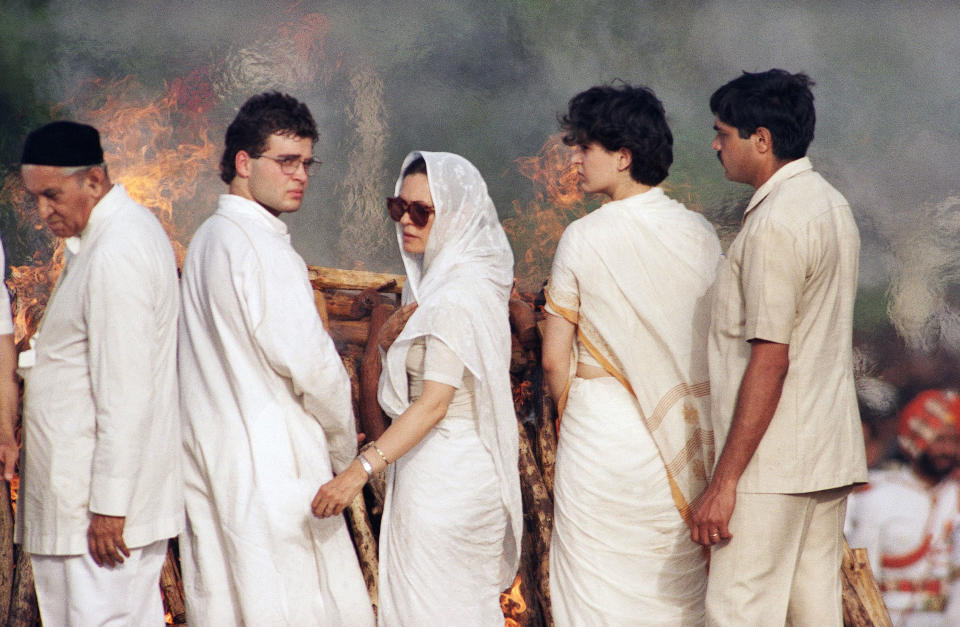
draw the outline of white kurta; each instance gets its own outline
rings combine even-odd
[[[318,488],[353,459],[357,444],[348,375],[316,311],[303,259],[291,247],[286,225],[253,202],[237,196],[222,195],[217,211],[202,225],[193,238],[183,267],[180,342],[181,395],[184,423],[187,529],[180,540],[189,621],[198,625],[364,625],[374,623],[371,605],[343,517],[317,519],[309,507]]]
[[[168,237],[150,211],[134,202],[118,184],[94,208],[81,236],[67,240],[66,264],[47,306],[35,343],[35,366],[21,370],[26,379],[22,479],[18,503],[17,534],[26,552],[44,555],[79,555],[88,551],[86,535],[92,513],[126,517],[123,536],[128,548],[140,547],[176,535],[183,526],[183,507],[176,360],[176,328],[178,297],[175,259]]]

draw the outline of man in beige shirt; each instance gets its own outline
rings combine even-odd
[[[718,272],[708,350],[712,395],[712,418],[720,454],[710,484],[699,500],[692,521],[692,539],[712,548],[706,607],[708,625],[842,625],[840,569],[846,498],[852,484],[868,479],[852,369],[852,314],[857,282],[859,235],[846,199],[813,170],[805,151],[813,138],[815,115],[809,77],[774,69],[758,74],[746,73],[715,91],[710,102],[717,134],[712,144],[730,180],[749,184],[756,189],[745,212],[742,227]]]

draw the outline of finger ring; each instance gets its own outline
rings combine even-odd
[[[715,532],[710,534],[710,537],[719,537],[719,533]]]

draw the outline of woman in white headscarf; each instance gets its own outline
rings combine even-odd
[[[320,489],[313,505],[317,516],[338,515],[372,474],[388,466],[386,503],[380,531],[379,618],[381,625],[474,624],[503,625],[498,594],[512,583],[518,565],[522,519],[518,472],[518,433],[509,379],[510,337],[507,305],[513,278],[511,250],[480,172],[464,158],[450,153],[413,152],[405,159],[394,197],[388,200],[407,274],[403,295],[404,306],[417,307],[385,355],[378,396],[381,405],[394,421],[378,440],[366,448],[346,470]]]
[[[666,178],[672,159],[672,138],[660,101],[646,87],[595,87],[574,97],[562,122],[583,191],[607,196],[611,201],[567,227],[558,246],[548,287],[542,362],[546,380],[562,416],[556,461],[554,523],[550,556],[550,583],[553,617],[556,625],[702,625],[706,584],[706,554],[691,540],[687,522],[692,501],[703,491],[713,460],[713,438],[708,413],[709,386],[706,356],[710,290],[720,256],[719,241],[709,221],[670,198],[657,185]]]

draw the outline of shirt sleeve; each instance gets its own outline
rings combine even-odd
[[[459,388],[463,386],[464,365],[458,356],[441,340],[433,336],[428,336],[426,340],[423,379],[449,385],[454,388]]]
[[[96,435],[90,491],[89,509],[93,513],[112,516],[127,516],[144,455],[144,449],[153,419],[154,366],[160,359],[154,291],[157,287],[152,261],[144,247],[105,245],[90,260],[83,310],[87,331],[89,372],[96,413]]]
[[[806,273],[805,264],[798,253],[796,235],[787,228],[773,220],[766,220],[753,234],[744,250],[742,276],[745,313],[745,340],[757,339],[786,344],[790,343]]]
[[[576,261],[574,238],[568,227],[559,243],[554,258],[551,273],[548,284],[545,289],[546,301],[545,309],[550,313],[564,318],[573,324],[577,324],[580,304],[580,292],[576,275],[573,268]]]
[[[14,333],[9,295],[5,282],[0,287],[0,335],[7,335]],[[6,272],[7,268],[5,260],[5,255],[2,243],[0,243],[0,283],[6,276]]]
[[[324,430],[334,471],[339,472],[351,462],[357,451],[357,438],[350,379],[332,340],[324,328],[316,307],[303,260],[292,250],[265,261],[258,275],[261,279],[257,288],[262,294],[262,316],[253,322],[255,339],[270,365],[279,375],[290,379],[295,393],[301,396],[304,409],[314,416]]]

